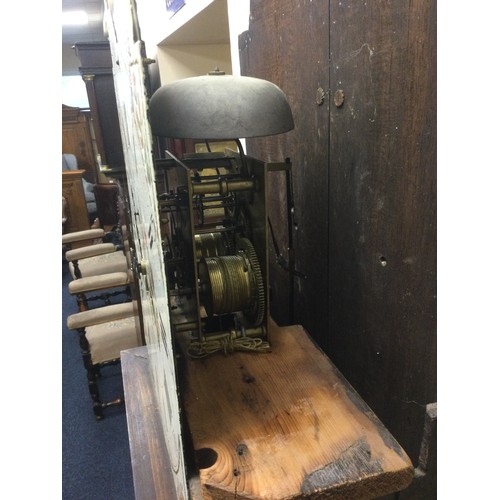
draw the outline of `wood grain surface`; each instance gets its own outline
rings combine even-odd
[[[291,160],[294,195],[293,242],[296,268],[308,278],[291,277],[270,257],[271,314],[279,324],[302,324],[394,435],[417,466],[426,404],[436,402],[436,309],[437,305],[436,100],[436,2],[428,0],[416,2],[389,2],[252,0],[249,29],[239,37],[242,74],[268,79],[280,86],[288,97],[295,120],[294,131],[276,136],[247,140],[247,153],[267,161],[288,156]],[[287,258],[287,231],[284,175],[270,174],[268,208],[278,245]],[[293,309],[289,311],[288,296],[293,291]],[[324,102],[317,100],[319,89],[324,90]]]
[[[127,419],[134,485],[135,500],[171,500],[176,499],[176,495],[171,466],[166,447],[156,398],[151,381],[148,351],[147,346],[121,351],[121,361]]]
[[[271,334],[273,352],[264,354],[234,353],[229,356],[217,355],[200,360],[186,360],[183,389],[181,395],[200,473],[200,480],[204,497],[214,499],[237,498],[287,499],[294,498],[375,498],[406,488],[413,478],[413,466],[404,451],[331,362],[313,343],[301,326],[278,327],[272,323]]]

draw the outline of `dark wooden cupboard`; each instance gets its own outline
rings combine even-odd
[[[294,131],[275,137],[247,140],[248,154],[272,162],[291,157],[294,210],[291,231],[294,240],[289,242],[286,207],[286,178],[278,173],[272,173],[269,204],[272,224],[280,250],[286,257],[290,242],[296,269],[304,276],[291,276],[271,258],[272,315],[280,323],[301,323],[376,413],[418,466],[422,442],[435,443],[435,425],[426,425],[434,434],[424,434],[424,424],[436,399],[436,3],[430,0],[418,2],[375,2],[331,1],[299,2],[251,0],[250,29],[239,37],[242,74],[268,79],[282,88],[289,98],[296,125]],[[436,485],[435,472],[430,466],[400,498],[431,498]]]
[[[97,182],[97,176],[95,156],[92,137],[90,111],[80,108],[67,106],[62,104],[62,154],[68,153],[74,154],[78,162],[78,168],[84,170],[83,176],[88,182],[93,183]]]
[[[65,219],[62,229],[63,234],[68,233],[86,230],[90,227],[87,208],[82,183],[83,170],[62,171],[62,186],[63,208],[63,216]],[[75,248],[82,245],[77,244]]]
[[[95,137],[97,152],[100,156],[100,162],[103,167],[124,169],[124,157],[118,115],[116,97],[113,78],[111,55],[109,42],[75,43],[75,51],[82,64],[79,69],[86,86]]]

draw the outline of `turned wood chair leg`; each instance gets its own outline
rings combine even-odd
[[[87,298],[85,294],[77,294],[77,303],[80,313],[89,309]]]
[[[104,418],[105,414],[104,410],[112,406],[120,406],[124,404],[123,393],[113,399],[103,400],[102,389],[100,377],[102,369],[115,365],[121,366],[120,351],[142,345],[142,335],[138,323],[138,317],[135,313],[137,305],[133,302],[122,302],[86,311],[79,312],[69,316],[67,322],[68,328],[77,332],[82,359],[86,373],[89,393],[90,393],[94,415],[97,420]],[[124,278],[118,276],[120,284]]]
[[[85,335],[85,327],[78,330],[80,340],[80,344],[83,362],[87,375],[88,388],[92,401],[94,414],[96,419],[99,420],[103,418],[103,406],[100,398],[97,380],[97,374],[91,358],[91,354],[89,350],[89,345]]]
[[[77,279],[83,278],[82,277],[81,271],[78,264],[78,260],[74,260],[73,263],[73,269],[76,280]]]
[[[87,375],[88,388],[92,401],[93,410],[96,420],[104,419],[103,410],[112,406],[118,406],[124,404],[124,397],[118,397],[110,401],[102,401],[99,393],[98,380],[101,374],[100,373],[102,367],[121,363],[119,359],[110,361],[102,364],[102,365],[92,363],[92,360],[88,342],[85,333],[85,328],[77,329],[79,335],[80,345],[83,362]]]

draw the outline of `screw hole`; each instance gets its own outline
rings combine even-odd
[[[212,466],[216,463],[218,456],[217,452],[211,448],[202,448],[195,451],[195,460],[197,465],[199,469],[206,469]]]
[[[382,267],[385,267],[387,265],[387,261],[385,257],[384,256],[380,256],[380,263]]]
[[[240,456],[244,455],[245,453],[248,449],[246,445],[244,444],[239,444],[236,448],[237,454]]]

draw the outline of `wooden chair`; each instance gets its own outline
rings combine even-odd
[[[88,310],[90,302],[100,300],[105,305],[110,305],[113,297],[121,294],[125,294],[125,301],[131,301],[131,293],[130,286],[133,281],[131,259],[127,251],[128,245],[128,240],[123,240],[122,231],[118,235],[119,243],[104,243],[103,239],[107,236],[103,229],[99,228],[63,235],[63,244],[66,248],[65,258],[69,264],[69,269],[73,279],[68,286],[70,294],[76,296],[80,312]],[[74,243],[87,245],[72,249]]]
[[[125,271],[112,272],[94,276],[90,276],[72,280],[68,285],[69,294],[76,297],[79,310],[81,312],[91,309],[91,303],[107,306],[112,304],[113,299],[118,296],[124,295],[124,302],[128,302],[132,300],[131,286],[133,282],[133,277],[131,269]]]
[[[110,231],[107,233],[101,228],[92,229],[65,234],[62,237],[63,248],[66,250],[65,257],[69,264],[69,269],[73,279],[78,279],[84,277],[100,275],[113,272],[125,272],[131,267],[130,260],[125,253],[128,246],[128,239],[123,234],[123,226],[117,226],[118,230],[112,233],[120,240],[117,242],[104,242],[105,238],[111,235]]]
[[[97,209],[97,215],[99,220],[99,224],[102,228],[116,225],[120,223],[119,202],[120,192],[119,185],[112,183],[99,183],[94,185],[94,193]]]
[[[70,232],[62,234],[62,244],[65,251],[97,243],[102,243],[105,232],[102,228],[92,228],[83,230]],[[66,211],[66,206],[63,201],[63,210]]]
[[[110,401],[102,401],[98,384],[102,368],[120,363],[120,351],[144,345],[144,339],[142,334],[136,301],[110,305],[73,314],[67,317],[67,325],[70,330],[74,330],[78,332],[83,362],[87,375],[88,385],[95,417],[98,421],[103,418],[103,410],[109,407],[121,405],[124,401],[123,396],[119,395]]]
[[[122,247],[111,243],[102,243],[67,251],[65,257],[69,264],[69,269],[73,279],[79,279],[85,277],[101,275],[114,272],[126,272],[129,268],[129,263]]]

